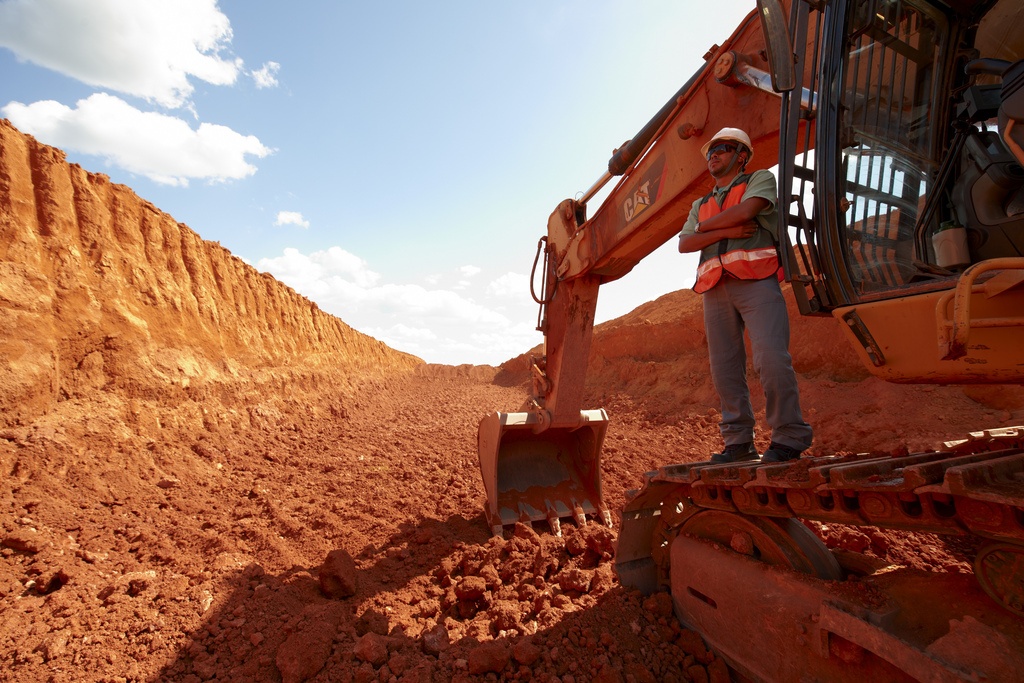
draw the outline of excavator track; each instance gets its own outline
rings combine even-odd
[[[696,631],[746,681],[825,680],[855,683],[865,680],[910,681],[1010,681],[1024,663],[1024,607],[1024,426],[973,433],[966,440],[944,444],[941,450],[897,456],[857,455],[807,458],[787,463],[715,465],[704,463],[670,465],[646,474],[641,489],[628,492],[616,554],[616,570],[622,584],[645,592],[669,591],[679,621]],[[883,570],[846,558],[843,564],[801,520],[979,537],[983,541],[974,563],[976,581],[968,575],[893,568]]]
[[[973,535],[987,540],[975,562],[975,574],[986,593],[1009,611],[1024,617],[1024,426],[973,432],[966,440],[945,443],[943,450],[897,456],[858,455],[805,458],[786,463],[713,465],[706,463],[669,465],[645,474],[642,488],[627,493],[616,565],[624,583],[649,591],[668,586],[669,548],[674,537],[683,532],[727,544],[724,531],[709,534],[687,528],[704,510],[735,514],[735,519],[799,519],[942,534]],[[832,578],[816,568],[808,570],[788,561],[790,567],[824,578]]]

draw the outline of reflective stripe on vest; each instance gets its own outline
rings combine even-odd
[[[779,270],[778,254],[771,236],[766,230],[758,230],[752,237],[742,240],[725,240],[731,248],[722,253],[717,253],[723,242],[717,242],[702,250],[694,290],[698,293],[706,292],[716,285],[725,273],[739,279],[756,280],[766,278],[777,274]],[[746,188],[746,179],[750,176],[743,176],[728,192],[721,206],[709,194],[699,208],[698,221],[702,222],[740,203]]]

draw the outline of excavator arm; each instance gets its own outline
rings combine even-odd
[[[758,151],[753,167],[772,167],[778,151],[779,96],[741,81],[741,72],[764,74],[764,43],[756,12],[752,13],[722,46],[711,49],[706,63],[647,126],[653,137],[645,146],[627,144],[610,159],[608,178],[618,171],[622,176],[591,218],[585,220],[586,204],[571,199],[563,201],[549,217],[547,235],[549,269],[541,329],[545,333],[546,383],[537,392],[556,427],[577,420],[599,286],[622,277],[648,255],[678,233],[695,199],[705,195],[712,185],[700,147],[721,127],[728,125],[746,129]]]
[[[572,515],[580,522],[588,514],[600,514],[608,524],[612,521],[601,497],[599,455],[608,419],[603,410],[582,410],[584,386],[600,285],[621,278],[645,257],[678,233],[694,200],[706,193],[712,184],[700,148],[723,125],[746,129],[758,153],[753,164],[771,168],[778,153],[781,96],[773,90],[768,56],[780,52],[785,33],[783,6],[776,2],[761,2],[723,43],[708,50],[705,63],[631,140],[613,153],[605,175],[579,200],[565,199],[550,216],[545,240],[540,325],[545,340],[543,356],[532,360],[532,395],[520,413],[491,413],[481,423],[478,436],[482,473],[488,496],[488,521],[495,534],[510,523],[547,519],[557,533],[559,518]],[[610,180],[619,178],[591,218],[587,217],[587,202]],[[773,79],[786,81],[785,69],[780,69]]]

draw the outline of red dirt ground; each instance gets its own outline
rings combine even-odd
[[[516,410],[525,399],[526,357],[509,360],[502,368],[430,366],[364,337],[117,186],[84,171],[1,122],[0,135],[0,680],[32,683],[74,681],[561,681],[725,681],[725,664],[675,621],[666,594],[646,598],[622,587],[612,569],[620,509],[644,472],[672,462],[699,461],[718,448],[716,401],[707,376],[699,299],[687,290],[667,295],[599,328],[591,359],[587,407],[606,407],[612,416],[602,463],[604,493],[616,527],[563,525],[562,539],[521,525],[499,539],[489,537],[475,441],[477,421],[490,409]],[[866,375],[831,320],[805,320],[794,314],[793,352],[808,420],[818,433],[812,454],[926,449],[975,429],[1024,423],[1024,394],[1019,387],[920,387],[887,385]],[[898,565],[954,574],[970,572],[970,548],[933,535],[816,526],[826,543]],[[330,597],[322,587],[329,555],[349,589]]]

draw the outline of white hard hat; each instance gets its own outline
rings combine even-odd
[[[706,159],[708,151],[713,144],[718,141],[725,140],[736,142],[744,145],[749,152],[748,163],[753,157],[754,151],[749,137],[745,131],[737,128],[726,127],[722,129],[711,138],[701,149],[702,154]]]

